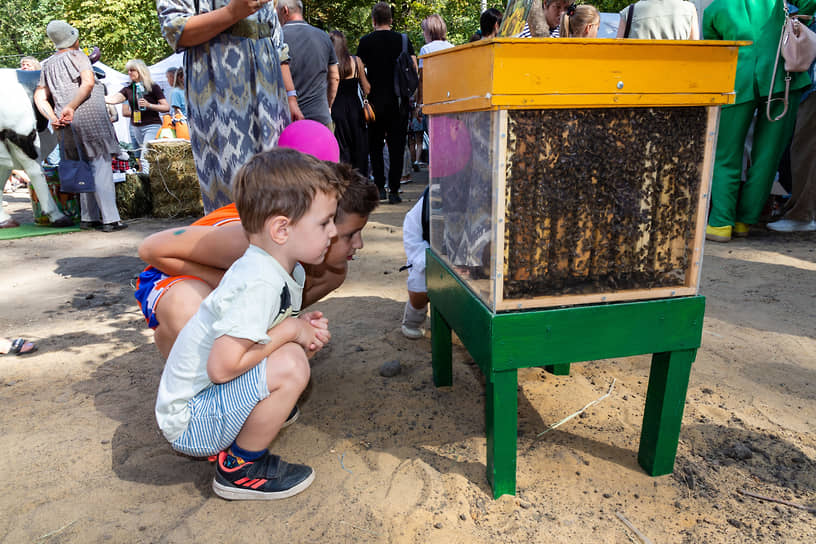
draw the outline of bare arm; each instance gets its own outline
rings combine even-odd
[[[139,255],[141,259],[168,275],[191,275],[201,278],[213,288],[217,286],[226,269],[234,263],[246,250],[249,244],[240,222],[220,227],[198,226],[169,229],[152,235],[143,241],[139,248]]]
[[[298,105],[296,95],[287,95],[292,122],[305,119]],[[290,68],[288,61],[283,63],[281,63],[281,69],[284,86],[287,92],[295,90]]]
[[[126,97],[121,93],[117,92],[106,96],[105,99],[106,104],[119,104],[126,101]]]
[[[341,286],[345,279],[347,274],[347,265],[340,269],[330,268],[324,263],[317,265],[303,265],[306,273],[306,278],[303,295],[302,308],[307,308]]]
[[[40,113],[50,121],[53,126],[57,127],[62,126],[49,101],[50,92],[48,91],[47,87],[36,87],[34,94],[34,101],[36,106]]]
[[[327,98],[330,110],[335,99],[339,84],[340,77],[339,76],[339,64],[335,64],[328,67],[328,71],[327,78],[328,82],[327,89]]]
[[[315,328],[307,320],[290,317],[284,320],[267,332],[271,340],[265,344],[256,343],[250,340],[225,335],[216,339],[210,352],[207,364],[207,372],[210,379],[213,383],[225,383],[239,376],[259,363],[263,358],[267,357],[284,345],[291,342],[297,343],[307,351],[312,345],[318,349],[322,348],[323,343],[318,340]]]
[[[371,88],[370,83],[367,78],[364,65],[362,61],[359,57],[355,57],[357,64],[359,81],[365,95],[369,94]]]
[[[178,47],[190,47],[202,44],[219,34],[237,22],[256,12],[261,6],[271,0],[258,0],[258,7],[255,7],[255,0],[232,0],[225,6],[213,11],[192,16],[187,20],[178,43]]]
[[[140,107],[144,107],[149,110],[152,110],[158,112],[169,112],[170,108],[169,104],[165,98],[160,99],[156,104],[151,103],[143,98],[138,101]]]
[[[624,38],[626,21],[625,17],[621,14],[616,37],[617,38]]]
[[[692,3],[692,7],[694,14],[692,21],[692,25],[690,34],[689,39],[692,40],[700,40],[700,28],[698,16],[696,8]]]

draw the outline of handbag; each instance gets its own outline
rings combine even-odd
[[[800,18],[811,18],[807,16],[790,16],[786,5],[784,9],[785,16],[773,70],[766,108],[766,116],[771,123],[784,117],[788,110],[791,73],[808,71],[810,67],[816,58],[816,34],[801,22]],[[784,98],[772,98],[773,90],[780,56],[785,60],[784,65],[786,73]],[[774,101],[783,101],[784,106],[781,114],[775,117],[771,116],[771,107]]]
[[[357,92],[359,101],[360,101],[362,113],[365,123],[368,124],[375,122],[376,118],[374,110],[370,103],[368,101],[364,93],[358,78],[358,85]],[[356,75],[356,69],[357,67],[356,60],[353,61]],[[351,58],[355,60],[355,57]]]
[[[816,57],[816,34],[801,22],[799,18],[795,17],[788,17],[783,28],[782,37],[781,54],[785,61],[785,70],[788,72],[804,72],[808,70]]]
[[[83,156],[79,142],[77,140],[73,127],[71,127],[72,140],[77,150],[78,156],[77,160],[67,158],[65,151],[65,146],[66,138],[63,138],[62,145],[60,145],[60,160],[58,166],[58,172],[60,183],[60,191],[68,193],[86,193],[95,191],[95,185],[92,165]]]
[[[373,108],[369,102],[364,96],[361,89],[358,83],[358,96],[361,102],[363,117],[367,125],[376,121],[376,116]]]

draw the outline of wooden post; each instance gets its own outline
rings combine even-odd
[[[696,355],[696,348],[653,354],[642,427],[638,460],[642,468],[652,477],[672,473],[677,449],[691,367]]]
[[[517,417],[517,369],[507,371],[495,372],[487,376],[485,413],[486,417],[487,451],[487,476],[492,485],[494,499],[504,494],[515,495],[516,483]]]
[[[433,376],[434,384],[438,387],[452,385],[452,351],[451,328],[437,309],[435,305],[431,304],[430,318],[431,328],[432,360]]]

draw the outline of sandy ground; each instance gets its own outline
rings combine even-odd
[[[747,240],[706,245],[701,292],[708,298],[703,340],[693,370],[674,475],[651,478],[635,462],[650,361],[647,356],[575,364],[571,376],[557,377],[535,368],[519,372],[518,494],[494,500],[485,476],[484,389],[481,374],[461,345],[454,348],[454,387],[435,389],[431,377],[429,340],[409,341],[400,335],[399,324],[405,299],[401,221],[422,184],[405,185],[405,204],[378,209],[364,232],[365,243],[344,286],[316,306],[329,316],[334,342],[313,360],[312,384],[300,403],[302,418],[278,437],[271,448],[288,460],[312,464],[318,477],[310,489],[294,498],[271,503],[226,502],[211,493],[212,464],[175,455],[157,431],[152,409],[163,363],[132,297],[135,277],[142,268],[135,249],[142,238],[158,230],[188,223],[189,219],[130,221],[130,229],[114,233],[85,232],[0,242],[4,264],[0,277],[0,336],[36,339],[40,352],[26,357],[0,356],[0,447],[7,457],[0,504],[0,542],[393,542],[397,543],[546,542],[638,542],[615,514],[619,512],[653,542],[816,542],[816,517],[807,511],[741,496],[738,489],[816,507],[816,233],[781,235],[760,230]],[[579,417],[538,438],[539,432],[603,395],[616,378],[613,394]],[[28,220],[28,196],[21,191],[7,198],[15,218]],[[392,379],[379,376],[381,364],[397,359],[403,371]]]

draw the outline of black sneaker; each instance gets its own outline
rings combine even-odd
[[[384,201],[387,200],[387,194],[385,189],[384,188],[380,188],[379,191],[379,197],[380,201]]]
[[[299,409],[296,404],[285,421],[282,425],[282,429],[287,427],[294,423],[298,420],[300,413]]]
[[[402,200],[398,193],[394,192],[389,193],[388,202],[390,204],[398,204],[402,202]]]
[[[80,230],[88,230],[101,229],[102,225],[101,221],[80,221]]]
[[[213,483],[213,491],[220,497],[230,500],[273,500],[291,497],[306,489],[313,482],[315,474],[312,468],[304,465],[287,463],[278,456],[266,452],[261,458],[251,462],[244,462],[226,452],[220,452],[217,459],[216,473]]]

